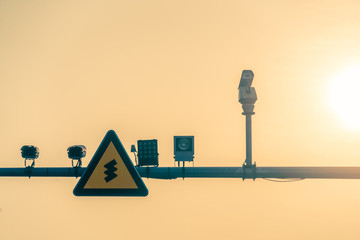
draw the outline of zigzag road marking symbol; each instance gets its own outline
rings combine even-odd
[[[118,169],[114,166],[118,164],[117,163],[114,158],[113,160],[104,165],[104,166],[107,170],[104,172],[107,176],[104,178],[107,183],[112,180],[118,176],[118,175],[114,172]]]

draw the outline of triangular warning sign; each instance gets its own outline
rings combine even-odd
[[[74,189],[73,193],[77,196],[148,196],[148,190],[145,185],[134,166],[114,130],[107,131],[107,133],[82,176]]]

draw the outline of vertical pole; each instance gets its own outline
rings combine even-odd
[[[251,123],[251,114],[246,114],[246,157],[245,164],[248,166],[252,166],[252,140]]]

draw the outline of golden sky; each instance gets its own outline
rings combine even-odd
[[[2,0],[0,4],[0,77],[1,138],[0,167],[23,167],[19,149],[26,143],[38,146],[41,152],[36,167],[71,166],[66,151],[69,145],[82,144],[89,150],[84,165],[88,163],[108,130],[114,129],[127,150],[140,139],[159,139],[160,166],[173,166],[173,135],[195,135],[195,166],[240,166],[245,159],[245,120],[236,94],[242,70],[251,68],[255,75],[253,83],[258,95],[253,118],[253,158],[259,166],[360,166],[360,119],[351,125],[340,118],[359,111],[357,94],[360,85],[349,86],[336,77],[360,67],[360,1],[211,1],[18,1]],[[359,180],[308,180],[292,183],[276,183],[263,180],[219,179],[144,180],[150,192],[147,198],[81,198],[73,196],[72,190],[78,180],[70,178],[0,178],[0,239],[145,239],[358,239],[360,232],[358,227],[360,208]],[[340,117],[336,108],[350,107]],[[334,81],[339,90],[331,90]]]

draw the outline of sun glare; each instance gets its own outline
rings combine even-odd
[[[342,121],[346,128],[354,130],[360,131],[360,64],[359,66],[354,67],[335,76],[330,86],[330,103],[332,108],[336,114],[338,118]]]

